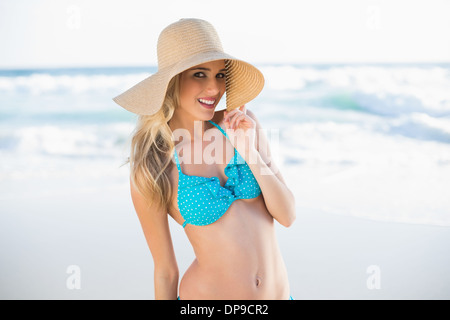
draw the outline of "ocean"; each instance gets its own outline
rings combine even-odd
[[[375,219],[442,225],[450,225],[450,201],[448,195],[450,176],[450,64],[351,64],[343,65],[258,65],[265,76],[266,84],[262,93],[246,107],[254,111],[269,136],[278,166],[288,170],[299,206],[339,214],[360,216]],[[1,197],[10,197],[22,192],[24,181],[28,185],[43,185],[52,179],[56,182],[38,190],[49,194],[68,188],[89,188],[123,182],[123,171],[118,170],[127,157],[130,135],[134,127],[136,116],[122,109],[110,99],[156,71],[156,67],[116,67],[112,68],[89,68],[0,70],[0,185]]]
[[[263,92],[247,105],[257,116],[269,140],[273,158],[296,199],[297,219],[293,226],[277,233],[290,278],[291,292],[296,299],[361,298],[447,298],[449,290],[447,245],[449,240],[450,209],[450,64],[415,64],[359,65],[258,65],[267,80]],[[125,163],[136,117],[114,103],[111,99],[157,70],[153,67],[103,68],[0,70],[0,299],[149,299],[153,297],[152,260],[129,196],[129,170]],[[193,260],[194,255],[182,228],[169,219],[171,232],[181,276]],[[371,265],[383,271],[382,290],[369,290],[366,284],[367,270]]]

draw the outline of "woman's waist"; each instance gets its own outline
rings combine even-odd
[[[195,241],[191,241],[192,246],[199,266],[206,271],[211,270],[220,270],[225,273],[227,269],[231,273],[239,272],[252,274],[262,269],[271,269],[283,260],[273,230],[262,233],[256,233],[251,231],[239,230],[235,230],[222,235],[218,232],[214,236],[202,238],[196,238]]]
[[[244,261],[231,257],[227,260],[217,256],[215,260],[195,260],[185,273],[180,284],[180,295],[187,299],[282,299],[289,294],[289,287],[286,269],[282,260],[278,259],[271,261],[264,259],[260,260],[251,258]]]
[[[235,274],[239,272],[241,274],[250,274],[267,270],[271,270],[277,267],[282,261],[282,257],[278,250],[274,250],[271,248],[258,249],[256,245],[253,249],[249,243],[242,243],[241,246],[235,244],[226,246],[209,246],[209,248],[215,248],[215,250],[207,250],[201,253],[196,252],[196,259],[198,262],[198,267],[207,272],[211,270],[226,273]]]

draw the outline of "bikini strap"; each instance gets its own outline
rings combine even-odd
[[[176,149],[174,147],[174,156],[176,163],[179,173],[182,173],[181,168],[181,167],[177,153]]]
[[[228,137],[227,133],[221,128],[223,127],[221,127],[217,124],[210,120],[207,121],[209,122],[219,129],[230,141],[229,135]]]

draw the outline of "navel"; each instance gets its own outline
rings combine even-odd
[[[261,286],[262,280],[260,277],[256,276],[255,283],[257,288]]]

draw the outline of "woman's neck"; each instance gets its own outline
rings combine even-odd
[[[198,139],[202,140],[204,133],[207,128],[206,121],[191,118],[187,117],[177,117],[174,115],[168,124],[174,134],[179,136],[180,135],[186,136],[187,134],[191,139],[193,141]],[[186,131],[177,133],[175,131],[177,130],[182,130]]]

